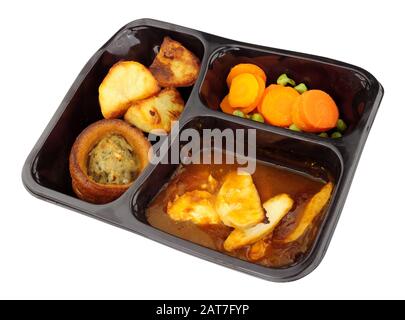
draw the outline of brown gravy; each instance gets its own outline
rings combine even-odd
[[[261,260],[252,262],[271,267],[281,267],[291,265],[300,260],[309,249],[314,239],[322,214],[308,229],[304,235],[296,241],[288,244],[283,244],[279,241],[287,236],[299,220],[300,213],[309,199],[321,189],[325,182],[319,179],[274,165],[258,162],[255,172],[252,177],[261,199],[262,203],[274,196],[281,193],[288,193],[294,200],[295,204],[291,211],[287,214],[269,237],[265,241],[269,243],[265,256]],[[147,208],[146,217],[149,224],[159,229],[176,236],[241,259],[250,261],[247,255],[250,245],[232,252],[228,252],[223,249],[223,242],[233,229],[224,225],[197,225],[191,222],[180,222],[172,220],[166,212],[168,202],[173,200],[176,194],[180,195],[193,190],[203,190],[206,186],[208,177],[210,173],[218,182],[219,189],[227,173],[236,169],[238,165],[222,164],[192,164],[188,165],[181,165],[175,172],[169,182],[159,193]]]

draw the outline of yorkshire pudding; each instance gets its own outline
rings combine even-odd
[[[73,190],[80,199],[93,203],[100,204],[111,202],[116,199],[126,191],[139,174],[148,164],[148,152],[151,145],[140,130],[131,126],[122,120],[113,119],[109,120],[101,120],[94,123],[87,127],[77,138],[71,150],[69,162],[69,168],[72,179],[72,184]]]

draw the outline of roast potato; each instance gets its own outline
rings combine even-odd
[[[200,61],[195,55],[178,42],[169,37],[165,37],[158,53],[150,67],[151,72],[157,80],[160,86],[165,87],[184,87],[193,85],[197,79],[200,68]]]
[[[283,241],[285,243],[289,243],[294,241],[300,238],[318,215],[322,212],[323,208],[325,208],[328,203],[332,193],[333,189],[333,183],[329,182],[325,185],[324,185],[320,191],[312,197],[306,206],[302,215],[296,227]]]
[[[160,89],[156,80],[148,69],[140,63],[133,61],[121,61],[112,66],[107,75],[102,82],[99,88],[99,101],[102,113],[105,119],[117,118],[123,115],[127,110],[132,102],[138,100],[147,98],[157,93]]]
[[[126,112],[124,118],[127,122],[135,126],[145,132],[150,132],[153,130],[163,130],[163,133],[168,133],[171,129],[171,121],[177,121],[184,108],[184,102],[178,91],[174,88],[166,88],[161,91],[155,96],[135,102]]]

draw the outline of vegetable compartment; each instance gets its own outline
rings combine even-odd
[[[228,91],[226,79],[232,67],[241,63],[247,63],[256,65],[265,71],[267,78],[266,86],[277,82],[278,76],[286,74],[298,84],[304,83],[308,89],[317,89],[325,91],[335,100],[340,112],[340,116],[347,125],[347,135],[357,129],[362,131],[362,127],[358,125],[362,118],[368,118],[378,91],[379,85],[377,81],[365,71],[346,65],[339,65],[303,54],[297,55],[287,52],[276,52],[272,50],[261,50],[253,48],[233,46],[219,48],[210,58],[208,70],[200,91],[200,96],[204,104],[212,110],[219,110],[220,103]]]

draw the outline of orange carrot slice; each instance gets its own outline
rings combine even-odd
[[[242,63],[233,67],[230,71],[226,80],[228,87],[230,88],[233,79],[237,76],[243,73],[250,73],[258,76],[264,80],[265,83],[266,81],[266,75],[264,71],[261,68],[254,64],[246,63]]]
[[[267,89],[269,91],[273,90],[274,89],[284,87],[281,85],[276,84],[272,84],[268,86]]]
[[[281,87],[271,88],[263,98],[260,109],[263,116],[266,121],[270,124],[275,126],[286,127],[290,126],[293,122],[292,117],[292,108],[296,100],[296,99],[300,97],[299,93],[294,89],[290,87],[286,87],[280,86]]]
[[[229,103],[228,95],[226,95],[223,99],[220,104],[220,107],[223,112],[229,114],[233,114],[233,112],[237,109],[232,108]]]
[[[267,94],[269,92],[274,89],[278,87],[282,87],[281,85],[275,84],[270,84],[264,91],[262,98],[260,102],[257,107],[258,112],[261,113],[262,113],[261,108],[262,103],[263,99]]]
[[[230,108],[233,108],[233,110],[238,110],[242,111],[245,115],[250,113],[257,109],[258,108],[261,102],[265,89],[265,83],[263,79],[255,75],[255,77],[259,84],[259,91],[256,99],[255,102],[250,105],[250,106],[242,108],[240,107],[234,107],[229,104],[229,96],[227,102]]]
[[[265,89],[265,81],[261,78],[255,75],[255,77],[259,85],[259,88],[257,97],[254,103],[251,105],[247,107],[240,109],[240,110],[246,114],[247,114],[255,110],[260,104],[262,100]]]
[[[314,129],[303,119],[301,115],[302,105],[302,96],[301,96],[296,99],[296,100],[293,105],[292,110],[292,120],[295,125],[300,129],[305,132],[312,132]]]
[[[256,77],[252,74],[247,73],[243,73],[235,77],[232,81],[229,93],[229,102],[232,107],[237,108],[245,108],[250,107],[254,105],[258,98],[260,87]]]
[[[251,109],[241,108],[236,108],[232,107],[229,103],[229,95],[228,95],[224,97],[220,104],[220,107],[223,112],[228,114],[232,114],[237,110],[242,111],[245,115],[252,111],[248,111]],[[247,111],[249,112],[246,112]]]
[[[300,110],[300,114],[302,119],[308,126],[312,128],[311,132],[322,132],[327,131],[335,127],[339,117],[339,111],[337,106],[333,99],[325,92],[321,90],[310,90],[302,93],[302,102]]]

